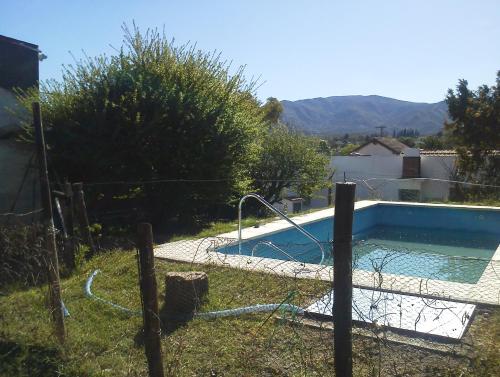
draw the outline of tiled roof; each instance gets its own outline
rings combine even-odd
[[[447,150],[421,150],[420,153],[421,156],[456,156],[457,154],[458,153],[454,150],[451,149]]]
[[[401,142],[397,139],[396,138],[384,137],[376,137],[373,139],[390,149],[399,153],[400,153],[405,149],[409,146]]]
[[[421,150],[420,153],[421,156],[456,156],[459,154],[455,151],[457,150],[450,149],[446,150]],[[492,151],[488,154],[496,156],[500,156],[500,150],[494,150],[496,151]]]
[[[409,146],[405,144],[394,138],[386,137],[374,137],[368,142],[362,145],[354,150],[353,153],[356,152],[364,147],[369,144],[372,143],[380,144],[381,145],[392,151],[393,153],[398,154],[402,153],[404,149],[409,148]]]

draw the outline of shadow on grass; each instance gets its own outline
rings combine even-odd
[[[173,317],[167,312],[165,304],[164,306],[163,304],[159,311],[161,336],[168,336],[172,334],[179,329],[183,327],[187,326],[188,322],[193,319],[194,315],[189,315]],[[144,329],[145,328],[141,327],[134,337],[135,346],[140,347],[144,346]]]
[[[35,376],[48,377],[57,376],[61,375],[58,371],[62,361],[61,354],[57,348],[53,348],[30,345],[16,343],[8,341],[0,340],[0,376],[22,377],[27,376]]]

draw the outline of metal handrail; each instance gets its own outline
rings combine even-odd
[[[268,246],[274,249],[283,254],[295,262],[302,263],[288,253],[272,243],[273,242],[267,241],[259,241],[252,249],[251,254],[252,258],[254,256],[254,252],[257,248],[258,246],[263,245]]]
[[[251,193],[246,195],[241,198],[238,207],[238,246],[239,254],[241,254],[242,232],[242,226],[241,222],[242,218],[242,205],[244,201],[248,198],[253,198],[257,200],[264,205],[269,209],[277,214],[293,226],[303,234],[317,244],[321,251],[322,256],[321,257],[320,265],[323,264],[325,253],[320,241],[310,233],[300,226],[293,221],[282,212],[274,207],[267,201],[259,195],[254,193]]]

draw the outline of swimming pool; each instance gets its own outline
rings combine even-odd
[[[415,205],[392,203],[379,203],[355,210],[353,229],[353,268],[368,271],[380,271],[384,273],[445,281],[475,284],[480,278],[500,243],[500,211],[493,209],[464,208],[460,207]],[[320,248],[294,228],[289,227],[278,231],[265,234],[246,240],[242,243],[241,254],[273,259],[292,260],[307,263],[319,263],[321,259]],[[327,254],[323,264],[332,264],[331,247],[334,217],[327,217],[302,226],[320,240]],[[225,254],[239,254],[238,245],[233,244],[216,250]],[[269,243],[280,248],[285,254],[268,245]]]

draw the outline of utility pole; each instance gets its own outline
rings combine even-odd
[[[36,145],[37,149],[40,173],[40,181],[41,199],[43,207],[43,224],[45,232],[45,243],[47,256],[49,287],[49,303],[51,312],[55,327],[55,334],[60,343],[64,343],[65,337],[65,331],[64,316],[62,302],[57,249],[56,244],[52,207],[50,184],[48,175],[46,153],[46,148],[43,131],[40,106],[38,102],[34,102],[32,106]]]
[[[383,130],[388,127],[385,126],[378,126],[374,128],[380,129],[380,137],[383,137]]]

